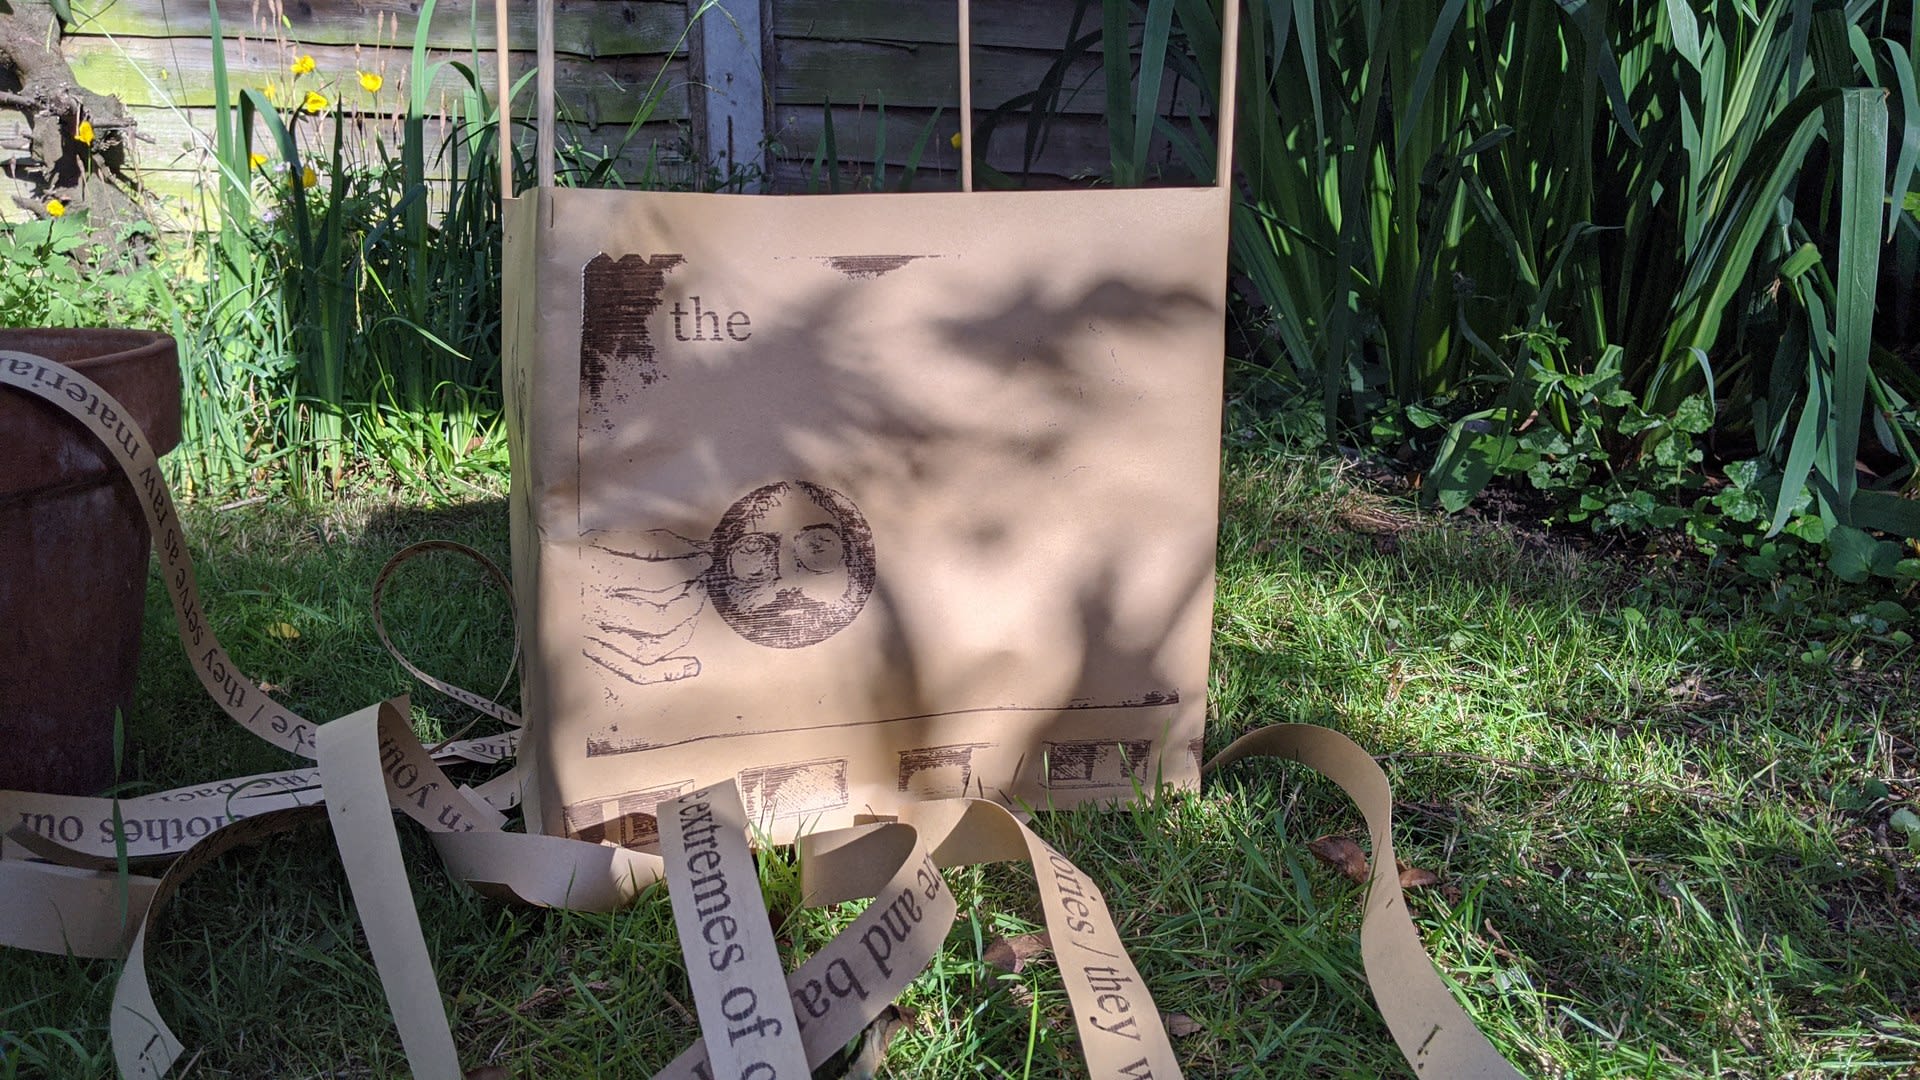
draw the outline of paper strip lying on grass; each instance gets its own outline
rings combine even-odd
[[[307,757],[321,752],[326,809],[314,804],[311,769],[206,783],[118,802],[121,826],[114,828],[114,801],[0,792],[0,809],[20,814],[38,850],[98,866],[103,858],[177,856],[159,880],[25,860],[19,843],[0,852],[0,944],[84,956],[116,956],[134,926],[109,1021],[115,1056],[122,1077],[163,1077],[183,1051],[153,1002],[145,968],[145,941],[180,882],[221,853],[331,815],[360,913],[415,1076],[459,1077],[459,1064],[399,857],[390,809],[398,809],[430,831],[450,873],[485,894],[541,905],[605,911],[629,903],[663,872],[660,858],[612,846],[501,831],[504,818],[470,788],[451,782],[410,729],[405,698],[371,706],[320,728],[270,699],[236,669],[208,628],[169,494],[142,434],[109,443],[145,507],[185,647],[204,685],[230,717],[276,746]],[[1124,950],[1099,890],[1085,874],[997,803],[960,799],[910,806],[896,823],[858,826],[803,839],[807,903],[877,897],[840,935],[784,979],[808,1067],[816,1066],[859,1034],[937,954],[957,909],[939,868],[973,862],[1017,860],[1032,863],[1091,1076],[1178,1076],[1180,1072],[1151,997]],[[1391,856],[1391,790],[1376,763],[1346,737],[1309,725],[1279,725],[1243,737],[1213,764],[1266,755],[1298,760],[1334,778],[1361,805],[1374,839],[1373,875],[1361,934],[1366,970],[1389,1027],[1417,1072],[1447,1077],[1518,1076],[1468,1020],[1434,971],[1407,914]],[[66,408],[103,439],[126,412],[90,381],[42,356],[0,351],[0,381]],[[695,1044],[656,1075],[683,1080],[713,1075],[704,1044]],[[470,740],[480,760],[502,760],[510,739]],[[505,802],[517,782],[483,784]]]

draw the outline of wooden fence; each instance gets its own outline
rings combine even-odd
[[[670,183],[699,183],[698,172],[746,177],[752,190],[787,192],[824,189],[823,134],[830,102],[839,161],[849,185],[856,186],[882,162],[897,176],[925,132],[918,188],[953,187],[958,168],[958,64],[954,0],[556,0],[556,79],[564,144],[582,162],[608,156],[630,183],[649,172]],[[329,101],[326,123],[302,119],[312,145],[331,145],[331,111],[342,111],[349,154],[370,161],[377,141],[395,147],[419,16],[419,0],[217,0],[231,88],[260,90],[287,104],[315,91]],[[151,191],[182,206],[207,201],[214,94],[214,49],[208,0],[73,0],[74,22],[63,39],[63,49],[83,86],[121,97],[138,126],[137,162]],[[1026,118],[993,114],[995,107],[1037,89],[1062,55],[1080,0],[974,0],[973,97],[977,121],[998,119],[987,144],[989,165],[1006,173],[1030,172],[1029,182],[1055,186],[1099,174],[1107,159],[1097,1],[1087,6],[1079,32],[1096,40],[1067,70],[1046,139],[1028,162]],[[442,116],[474,77],[492,101],[497,90],[493,0],[438,0],[427,32],[430,60],[439,65],[427,101]],[[533,3],[512,0],[509,30],[516,79],[533,63]],[[1171,79],[1162,104],[1169,115],[1183,115],[1197,101],[1193,86]],[[516,112],[529,114],[530,87],[516,97]],[[361,73],[379,77],[377,92],[363,87]],[[295,72],[301,57],[312,57],[312,71]]]

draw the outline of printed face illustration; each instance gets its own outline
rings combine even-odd
[[[843,494],[803,480],[771,484],[747,494],[726,512],[711,538],[712,564],[706,573],[707,590],[715,608],[734,630],[751,642],[777,649],[810,646],[838,632],[856,617],[873,589],[875,569],[871,531],[862,515]]]

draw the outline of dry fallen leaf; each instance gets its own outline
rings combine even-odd
[[[524,1015],[540,1011],[557,1004],[576,993],[575,987],[569,986],[560,988],[543,987],[514,1007],[514,1012]],[[596,994],[604,994],[613,990],[612,984],[606,981],[596,980],[585,984],[586,989]]]
[[[1259,979],[1257,984],[1261,991],[1269,997],[1278,997],[1286,991],[1287,985],[1282,979],[1268,977]]]
[[[1402,888],[1416,888],[1430,886],[1439,884],[1441,879],[1435,872],[1422,868],[1406,866],[1400,865],[1399,881]]]
[[[269,636],[283,640],[290,640],[297,639],[301,636],[299,630],[288,622],[281,621],[268,625],[267,632]]]
[[[1185,1013],[1174,1012],[1162,1013],[1162,1018],[1166,1030],[1170,1036],[1177,1038],[1188,1036],[1204,1030],[1204,1026]]]
[[[1050,937],[1044,932],[1017,935],[1011,938],[998,937],[989,942],[983,953],[983,961],[994,968],[1010,973],[1018,973],[1024,969],[1026,962],[1050,949]]]
[[[1345,837],[1334,835],[1327,835],[1308,842],[1309,850],[1323,862],[1337,870],[1355,883],[1365,883],[1368,879],[1368,864],[1365,856],[1353,841]]]
[[[918,1016],[915,1010],[896,1005],[889,1005],[865,1030],[858,1048],[848,1058],[844,1070],[835,1075],[832,1069],[827,1069],[828,1074],[837,1076],[842,1080],[874,1080],[885,1059],[888,1046],[898,1033],[914,1026]]]

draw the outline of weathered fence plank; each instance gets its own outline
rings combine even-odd
[[[947,186],[959,160],[948,140],[958,127],[957,9],[954,0],[723,0],[692,25],[703,0],[557,0],[557,82],[563,124],[583,155],[613,157],[627,182],[638,182],[649,168],[683,183],[711,162],[720,173],[764,167],[774,190],[798,190],[819,151],[824,101],[832,102],[842,167],[870,169],[881,136],[876,104],[887,104],[886,161],[900,168],[937,107],[946,109],[922,156],[923,186]],[[217,0],[227,40],[223,45],[234,89],[274,87],[279,98],[298,99],[310,88],[328,98],[328,114],[298,123],[310,151],[331,144],[333,110],[345,111],[348,155],[373,155],[367,140],[405,101],[420,0],[300,0],[281,9],[270,0]],[[72,0],[77,18],[63,45],[79,80],[91,89],[123,97],[141,128],[137,156],[157,190],[181,190],[204,172],[213,105],[211,25],[206,0]],[[1027,181],[1045,185],[1088,182],[1106,169],[1105,90],[1098,45],[1098,0],[973,0],[973,98],[981,121],[999,104],[1036,89],[1064,50],[1076,10],[1091,47],[1072,63]],[[493,0],[439,0],[428,35],[432,61],[454,60],[476,73],[491,102],[497,86]],[[1023,171],[1026,119],[1012,116],[986,142],[987,164],[1011,175]],[[509,8],[513,77],[531,66],[533,4],[517,0]],[[1171,76],[1161,94],[1160,111],[1182,123],[1204,95]],[[431,110],[447,111],[465,89],[464,76],[452,65],[440,68],[428,98]],[[295,78],[288,66],[299,55],[312,55],[317,71]],[[357,71],[381,75],[378,94],[362,90]],[[625,128],[637,120],[645,125],[622,146]],[[516,112],[531,116],[524,92]],[[1151,157],[1170,161],[1158,142]]]
[[[1026,157],[1028,126],[1025,117],[1012,117],[997,125],[983,145],[988,165],[1011,176],[1030,171],[1034,178],[1050,185],[1053,180],[1089,183],[1104,173],[1111,149],[1105,119],[1091,115],[1060,116],[1047,124],[1029,169]],[[882,125],[878,110],[834,107],[835,141],[841,165],[871,171]],[[814,107],[786,112],[776,133],[785,159],[801,168],[781,175],[803,179],[820,152],[825,110]],[[885,160],[890,170],[902,169],[911,159],[913,147],[934,116],[933,110],[888,107],[885,116]],[[959,152],[949,142],[959,123],[955,110],[941,111],[918,165],[925,171],[940,172],[959,170]],[[1191,183],[1191,177],[1161,137],[1149,146],[1148,161],[1160,165],[1168,182]]]
[[[281,37],[312,45],[412,45],[418,20],[419,0],[304,0],[285,9],[289,27],[280,27],[255,0],[219,0],[224,33],[272,40]],[[589,57],[662,53],[678,39],[689,23],[686,0],[566,0],[556,20],[557,51]],[[204,0],[74,0],[75,28],[78,34],[129,37],[207,38],[211,33],[209,6]],[[476,45],[490,56],[493,47],[495,21],[493,0],[441,0],[436,6],[427,44],[433,48],[460,49]],[[511,47],[531,49],[534,41],[532,5],[516,2],[510,6],[509,29]]]
[[[246,49],[230,48],[226,58],[231,88],[262,90],[272,85],[284,106],[295,103],[311,88],[328,98],[329,106],[356,112],[380,111],[406,99],[410,50],[315,45],[297,50],[314,58],[315,73],[295,78],[289,73],[287,53],[255,43]],[[210,106],[215,104],[212,49],[204,39],[109,39],[95,37],[70,40],[65,50],[76,77],[90,89],[119,96],[126,104],[148,106]],[[641,114],[643,99],[661,69],[661,56],[587,58],[561,57],[556,64],[557,92],[563,107],[592,124],[623,123]],[[652,119],[682,120],[688,117],[685,61],[675,61],[667,67]],[[457,68],[442,65],[432,85],[430,101],[441,95],[459,95],[466,85]],[[480,56],[477,72],[490,100],[497,88],[496,67],[489,52]],[[385,82],[376,96],[361,89],[356,71],[382,72]],[[433,51],[432,61],[458,60],[473,68],[472,53]]]
[[[698,42],[691,55],[695,82],[689,93],[694,130],[702,137],[707,157],[723,174],[762,170],[765,164],[768,103],[765,91],[764,63],[767,41],[764,31],[762,0],[722,0],[716,7],[705,10],[691,36]]]
[[[957,44],[956,0],[778,0],[774,5],[774,33],[780,37],[827,41]],[[1076,0],[975,0],[971,4],[971,37],[975,47],[1001,47],[1059,51],[1065,46]],[[1096,34],[1100,27],[1099,0],[1093,0],[1080,32]]]

